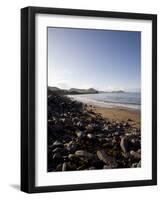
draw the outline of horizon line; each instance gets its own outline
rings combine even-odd
[[[126,88],[122,89],[120,88],[116,89],[118,88],[108,89],[97,89],[94,87],[89,87],[87,88],[83,87],[85,88],[81,87],[82,88],[76,87],[64,88],[57,86],[53,85],[55,86],[48,85],[47,87],[55,87],[59,89],[65,90],[76,89],[81,89],[85,90],[92,89],[99,91],[107,92],[114,91],[127,91],[128,90],[129,91],[134,90],[141,91],[141,88],[128,88],[124,89]]]

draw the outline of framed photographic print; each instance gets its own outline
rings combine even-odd
[[[21,190],[29,193],[106,188],[157,185],[157,16],[153,14],[143,14],[86,10],[63,9],[57,8],[28,7],[21,10]]]

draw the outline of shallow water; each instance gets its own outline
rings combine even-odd
[[[108,92],[108,93],[88,94],[74,95],[67,95],[71,98],[84,103],[88,103],[93,105],[98,106],[110,108],[115,107],[121,107],[129,109],[135,109],[140,110],[141,106],[141,93],[132,92],[118,93],[112,93]]]

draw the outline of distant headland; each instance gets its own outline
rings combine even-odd
[[[85,94],[91,94],[106,93],[124,93],[126,92],[122,90],[106,91],[100,91],[93,88],[85,89],[71,88],[67,90],[68,89],[61,89],[57,87],[49,86],[48,87],[48,91],[49,93],[52,92],[64,95],[70,95]]]

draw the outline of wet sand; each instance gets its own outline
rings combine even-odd
[[[93,108],[96,113],[100,113],[101,114],[103,118],[113,121],[117,121],[115,120],[122,121],[128,121],[128,123],[134,127],[139,128],[140,128],[141,122],[141,112],[138,110],[127,109],[121,108],[117,107],[119,108],[106,108],[95,106]]]

